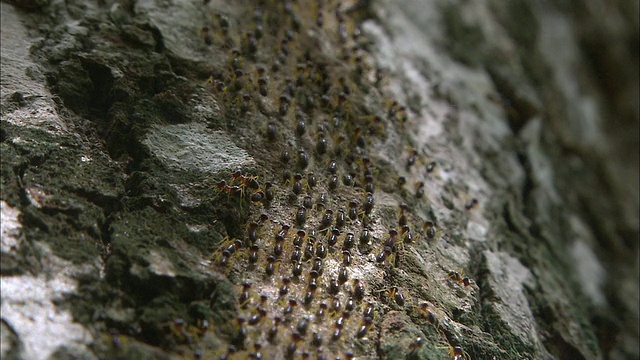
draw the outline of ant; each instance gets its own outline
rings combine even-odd
[[[263,76],[258,78],[258,90],[260,95],[264,97],[266,97],[268,94],[268,87],[267,78]]]
[[[356,334],[357,338],[362,338],[367,335],[366,334],[370,328],[373,322],[373,320],[372,316],[365,316],[363,320],[362,324]]]
[[[368,245],[371,236],[369,230],[365,228],[365,229],[362,230],[359,237],[359,243],[362,245]]]
[[[333,221],[333,211],[329,209],[326,209],[324,214],[321,220],[319,225],[321,230],[323,230],[328,229],[331,225]]]
[[[300,136],[300,137],[304,135],[306,132],[307,127],[306,124],[305,120],[301,118],[302,119],[299,119],[296,125],[296,135]]]
[[[313,206],[313,201],[311,196],[305,196],[303,200],[303,207],[307,209],[311,209]]]
[[[227,266],[231,257],[236,251],[242,247],[242,241],[238,239],[234,239],[226,236],[220,241],[220,244],[208,260],[215,262],[222,266]]]
[[[258,49],[258,43],[255,34],[251,32],[247,32],[246,35],[245,39],[242,45],[243,48],[245,52],[246,53],[252,57],[254,56]]]
[[[244,308],[250,299],[249,289],[251,288],[252,284],[248,281],[244,281],[242,287],[242,292],[239,298],[239,304]]]
[[[293,239],[293,245],[296,247],[301,247],[304,241],[305,235],[306,237],[306,232],[303,230],[301,229],[297,231],[297,232]]]
[[[359,301],[363,299],[366,293],[365,287],[359,279],[354,279],[353,282],[353,297],[357,300]]]
[[[437,317],[435,312],[431,310],[432,306],[430,303],[425,301],[420,304],[417,308],[421,313],[421,316],[425,316],[428,322],[432,323],[433,324],[438,328],[439,328],[439,320]]]
[[[307,153],[303,150],[300,150],[298,153],[298,160],[297,164],[301,169],[305,169],[308,166],[309,162],[309,157]]]
[[[286,236],[288,231],[289,231],[290,227],[288,224],[281,224],[281,230],[275,235],[275,239],[278,243],[279,242],[284,240]]]
[[[461,269],[460,272],[452,270],[448,272],[449,279],[450,279],[459,284],[463,284],[466,287],[470,286],[473,282],[469,277],[465,276],[464,272]]]
[[[424,345],[425,341],[423,338],[419,337],[418,337],[409,345],[409,349],[410,353],[412,353]]]
[[[381,294],[385,292],[387,299],[393,299],[393,300],[398,306],[402,307],[406,304],[406,299],[404,295],[400,292],[396,286],[394,286],[394,287],[386,289],[378,290],[377,292]]]
[[[398,221],[398,225],[403,227],[403,226],[407,225],[407,217],[405,213],[405,212],[408,208],[409,207],[405,204],[401,204],[399,207],[398,211],[399,215]]]
[[[413,148],[410,152],[410,155],[407,160],[405,167],[408,172],[410,169],[416,162],[418,154],[418,151],[414,149]]]
[[[290,100],[289,96],[285,94],[282,94],[279,99],[280,100],[279,107],[279,114],[284,117],[287,113],[289,108]]]
[[[371,174],[367,174],[366,176],[365,174],[365,192],[369,193],[373,193],[374,191],[373,177]]]
[[[263,199],[264,193],[260,189],[260,184],[257,176],[246,176],[241,173],[240,170],[236,170],[232,175],[235,182],[240,185],[228,185],[225,180],[221,180],[216,183],[216,187],[217,187],[219,191],[223,191],[227,193],[227,196],[232,195],[239,194],[241,198],[245,198],[245,189],[248,188],[252,190],[251,199],[253,201],[259,201]]]
[[[209,27],[206,26],[202,28],[200,34],[203,40],[206,45],[212,45],[214,41],[214,39]]]
[[[414,239],[409,226],[407,225],[403,225],[402,229],[403,241],[404,244],[408,244],[412,243]]]
[[[336,217],[336,227],[340,229],[341,228],[345,226],[346,222],[346,215],[343,209],[339,209],[337,214]]]
[[[269,277],[273,275],[275,271],[277,266],[279,263],[275,256],[271,255],[267,258],[267,263],[265,267],[265,274]]]
[[[424,189],[425,185],[424,182],[420,181],[421,182],[417,182],[415,186],[416,191],[415,192],[415,197],[419,199],[423,197],[424,195]]]
[[[303,187],[301,182],[302,178],[302,176],[300,173],[296,173],[294,176],[294,181],[293,188],[292,190],[295,195],[298,195],[302,193]]]
[[[355,237],[353,233],[349,232],[346,236],[343,243],[343,248],[344,250],[348,250],[350,249],[354,246],[355,242]]]
[[[257,176],[247,176],[242,174],[240,170],[236,170],[232,175],[233,179],[241,184],[240,185],[241,190],[244,195],[244,189],[247,188],[254,190],[254,193],[260,191],[260,185],[257,179]]]
[[[436,229],[435,225],[433,221],[428,220],[424,222],[423,229],[425,231],[428,238],[431,239],[435,238],[437,234],[443,232],[440,230],[436,231]]]
[[[304,206],[299,208],[298,209],[296,213],[295,221],[298,226],[303,226],[306,220],[306,209]]]
[[[267,126],[267,130],[266,132],[267,138],[270,142],[274,142],[277,138],[278,136],[278,130],[277,126],[275,122],[269,122]]]
[[[331,235],[329,236],[327,240],[327,244],[331,247],[335,245],[337,242],[340,235],[340,230],[336,228],[335,228],[331,230]]]
[[[216,186],[218,190],[227,193],[227,196],[238,194],[240,194],[242,198],[244,195],[244,193],[241,187],[233,185],[228,185],[225,180],[219,180],[221,181],[217,182]]]
[[[309,172],[308,174],[307,172],[307,189],[310,190],[317,185],[317,179],[313,172]]]
[[[406,183],[407,182],[406,177],[402,176],[400,176],[397,180],[397,187],[400,189],[402,189]]]
[[[318,155],[324,155],[327,151],[328,147],[328,143],[323,133],[319,133],[317,137],[316,147],[315,148]]]
[[[426,165],[426,169],[427,173],[432,173],[435,168],[437,164],[435,161],[433,161]]]
[[[349,204],[348,217],[352,220],[356,220],[358,216],[358,204],[357,200],[354,199],[349,202]]]
[[[183,319],[179,318],[170,322],[169,327],[171,332],[173,336],[184,342],[188,343],[192,343],[192,338],[188,331],[188,326]]]
[[[470,355],[459,346],[452,346],[451,344],[447,343],[445,346],[441,347],[436,347],[439,348],[447,349],[447,353],[450,359],[453,360],[471,360],[471,359]]]
[[[375,202],[374,198],[372,193],[367,193],[363,207],[364,213],[367,215],[369,215],[373,209]]]
[[[474,208],[478,205],[479,201],[475,198],[474,198],[465,204],[465,208],[466,210],[470,210]]]
[[[231,92],[236,93],[243,89],[244,85],[243,76],[244,76],[244,72],[240,69],[236,69],[234,72],[234,78],[229,89]]]
[[[351,265],[353,259],[349,250],[343,250],[342,255],[343,253],[343,263],[346,267],[347,266]]]
[[[391,255],[392,251],[388,246],[385,246],[382,252],[379,253],[376,257],[376,262],[380,263],[384,263],[388,260],[386,259]]]
[[[266,203],[270,203],[274,198],[273,183],[269,181],[265,183],[265,188],[264,190],[265,198]]]

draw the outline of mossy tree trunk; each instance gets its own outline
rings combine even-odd
[[[145,358],[296,357],[535,359],[638,358],[638,225],[639,213],[638,2],[414,1],[407,0],[335,1],[16,1],[2,2],[2,121],[0,131],[2,163],[2,358]]]

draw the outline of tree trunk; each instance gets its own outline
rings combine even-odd
[[[589,0],[585,2],[353,0],[335,1],[172,1],[168,0],[30,1],[2,2],[1,210],[2,358],[262,358],[509,359],[638,359],[638,265],[639,177],[638,2]]]

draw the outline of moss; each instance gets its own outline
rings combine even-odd
[[[79,293],[66,298],[76,320],[92,328],[99,337],[93,347],[102,358],[190,356],[201,350],[203,357],[221,357],[232,344],[241,358],[262,350],[264,358],[283,358],[287,347],[301,335],[296,352],[320,353],[310,340],[315,332],[323,335],[323,354],[339,357],[352,350],[357,357],[444,358],[451,346],[460,345],[474,358],[533,358],[537,350],[517,337],[492,304],[482,302],[473,291],[448,277],[449,268],[469,262],[468,238],[462,230],[475,215],[459,205],[469,189],[448,179],[442,189],[419,198],[414,195],[418,181],[442,180],[419,163],[406,167],[407,150],[415,145],[409,110],[389,96],[381,80],[364,35],[353,34],[373,10],[363,5],[344,12],[318,8],[316,3],[264,2],[259,10],[242,3],[221,7],[192,2],[161,10],[187,22],[173,25],[140,2],[130,14],[147,38],[142,47],[125,32],[122,39],[110,33],[112,19],[101,13],[90,21],[110,24],[95,28],[94,41],[83,42],[86,54],[76,58],[42,44],[34,53],[56,52],[50,69],[51,89],[64,100],[65,108],[93,121],[84,125],[89,141],[58,138],[33,130],[2,126],[2,150],[16,157],[2,161],[2,200],[21,207],[27,238],[54,244],[55,253],[76,263],[102,262],[102,273],[79,278]],[[476,68],[495,60],[481,27],[460,16],[458,5],[445,5],[444,13],[449,51],[459,60]],[[558,244],[534,246],[525,221],[515,220],[510,228],[494,218],[496,228],[517,233],[504,242],[525,240],[511,250],[520,253],[527,267],[544,266],[529,259],[563,252]],[[172,164],[162,157],[162,150],[180,152],[195,144],[198,151],[215,151],[245,158],[241,165],[204,166],[207,156],[174,156]],[[29,186],[42,183],[56,190],[50,207],[31,206],[18,185],[23,177]],[[390,241],[390,228],[402,231],[397,206],[406,203],[409,229],[417,239],[400,247],[405,233]],[[185,136],[180,142],[150,144],[148,138],[177,127]],[[506,12],[519,14],[529,27],[537,27],[531,9],[520,3],[508,5]],[[504,23],[525,46],[534,44],[536,37],[511,20]],[[459,120],[452,115],[445,125],[452,144],[461,148],[465,140],[454,125]],[[423,300],[431,301],[439,320],[431,324],[417,308]],[[75,161],[96,144],[110,152],[85,163]],[[565,315],[587,328],[585,308],[580,304]],[[357,202],[355,215],[339,225],[335,216],[350,208],[352,198]],[[366,183],[374,184],[375,206],[367,210]],[[296,216],[306,195],[313,198],[303,221]],[[228,148],[205,147],[224,136],[230,139]],[[434,220],[438,235],[427,236],[424,220]],[[336,159],[338,183],[334,188],[328,164]],[[347,268],[349,280],[334,286],[340,268]],[[365,245],[356,238],[365,228],[374,235]],[[336,244],[329,245],[332,227],[341,228]],[[545,292],[561,287],[562,279],[551,279]],[[408,101],[414,111],[422,106],[414,93]],[[31,138],[32,142],[12,143],[5,140],[19,136]],[[370,302],[376,305],[370,320],[363,314]],[[334,211],[328,225],[320,225],[327,210]],[[251,42],[261,25],[263,30],[254,50]],[[366,338],[352,340],[365,324]],[[425,338],[425,344],[411,348],[416,337]],[[531,296],[540,307],[548,298]],[[345,244],[350,232],[358,244]],[[268,181],[274,198],[266,201]],[[317,176],[317,185],[309,183],[310,172]],[[553,269],[566,272],[566,265],[555,264]],[[408,184],[398,185],[399,176],[406,176]],[[352,310],[345,307],[350,298],[355,298]],[[354,178],[353,184],[345,185],[346,175]],[[190,45],[186,56],[181,41]],[[305,329],[303,319],[314,319]],[[319,244],[327,245],[321,257]],[[585,332],[592,350],[592,336]],[[341,24],[347,35],[341,38]]]
[[[4,155],[0,158],[2,171],[1,176],[2,185],[0,188],[0,194],[3,200],[12,207],[16,207],[20,202],[20,195],[18,191],[15,191],[15,184],[19,183],[18,177],[21,169],[24,169],[27,165],[24,159],[17,155],[16,149],[6,142],[2,142],[0,145],[0,152]],[[1,128],[5,129],[6,125],[3,123]]]
[[[487,56],[485,47],[482,45],[486,43],[483,32],[479,25],[468,22],[461,15],[459,7],[454,4],[450,4],[449,6],[445,6],[443,10],[443,17],[446,25],[447,37],[447,46],[452,56],[457,60],[469,66],[481,66],[485,61]]]
[[[486,304],[482,310],[482,324],[485,332],[490,333],[496,344],[497,344],[508,354],[509,358],[518,359],[532,359],[535,353],[532,345],[526,344],[514,334],[510,326],[500,316],[492,304]]]

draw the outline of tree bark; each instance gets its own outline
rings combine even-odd
[[[639,359],[638,320],[639,119],[637,2],[415,1],[408,0],[282,1],[20,1],[2,2],[1,210],[2,358],[198,358],[297,357],[413,359]]]

